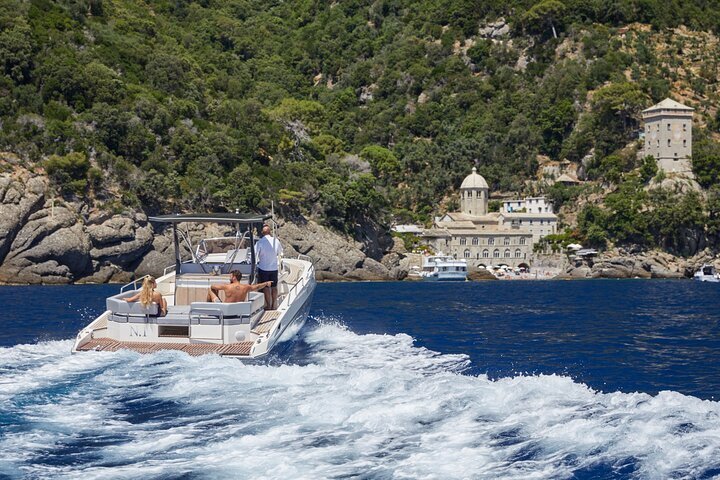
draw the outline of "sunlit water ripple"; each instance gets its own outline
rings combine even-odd
[[[44,305],[19,309],[29,315],[55,301],[57,320],[35,318],[24,323],[18,312],[10,318],[12,335],[0,352],[0,477],[15,478],[454,478],[712,478],[720,474],[720,404],[712,399],[718,390],[716,341],[718,337],[715,290],[699,291],[689,282],[541,282],[532,285],[470,284],[455,286],[392,284],[319,285],[313,316],[296,341],[265,363],[248,364],[215,356],[191,357],[175,351],[142,356],[131,352],[69,354],[71,340],[41,340],[64,336],[96,313],[102,301],[91,300],[84,319],[72,319],[78,308],[67,304],[68,292],[79,293],[73,302],[110,291],[110,287],[77,287],[0,290],[0,299],[20,304],[29,291],[47,293]],[[30,334],[29,323],[40,342],[16,344]]]

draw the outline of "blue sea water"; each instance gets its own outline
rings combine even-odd
[[[717,478],[720,474],[720,290],[716,285],[679,281],[581,281],[577,282],[395,283],[319,284],[310,319],[296,339],[265,362],[248,364],[216,356],[190,357],[175,351],[143,356],[132,352],[69,354],[73,334],[103,310],[104,297],[113,294],[118,286],[2,287],[3,327],[0,331],[0,478],[308,478],[439,478]]]

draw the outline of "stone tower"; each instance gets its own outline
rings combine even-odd
[[[644,156],[651,156],[655,158],[658,167],[666,172],[693,174],[690,160],[692,152],[692,131],[693,109],[668,98],[643,111],[642,115],[644,123]]]
[[[465,178],[460,188],[460,196],[461,212],[464,214],[478,216],[487,214],[488,208],[488,198],[489,188],[487,182],[481,175],[477,174],[477,169],[473,166],[472,173]]]

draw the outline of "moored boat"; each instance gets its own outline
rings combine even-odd
[[[704,264],[693,276],[694,280],[698,281],[707,282],[720,282],[720,275],[715,269],[714,265],[708,264]]]
[[[423,261],[423,266],[420,274],[425,281],[465,281],[467,277],[467,262],[463,259],[456,259],[451,256],[439,254],[425,257]]]
[[[175,249],[175,264],[166,268],[164,274],[156,280],[156,289],[167,303],[167,313],[163,316],[157,302],[145,307],[140,303],[125,300],[139,293],[143,277],[123,286],[119,293],[106,299],[106,311],[78,333],[72,352],[93,350],[112,351],[126,349],[147,353],[163,350],[180,350],[192,355],[211,353],[242,358],[255,358],[265,356],[278,344],[294,337],[306,320],[316,284],[313,260],[306,255],[281,259],[278,278],[278,304],[276,310],[266,310],[264,295],[260,292],[248,292],[246,301],[231,303],[206,301],[210,285],[230,283],[230,272],[239,270],[243,278],[241,283],[254,284],[257,275],[256,242],[255,231],[271,216],[233,213],[215,214],[184,214],[151,217],[149,221],[171,225]],[[181,232],[179,225],[189,223],[212,223],[232,226],[234,233],[230,237],[206,238],[192,246],[189,233]],[[182,260],[181,244],[185,246],[191,258]]]

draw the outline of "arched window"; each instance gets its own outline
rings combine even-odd
[[[466,239],[465,237],[461,237],[460,240],[460,245],[466,245]]]
[[[488,238],[488,245],[494,245],[494,239],[495,238],[492,237]]]
[[[469,249],[465,249],[464,252],[464,258],[470,258],[470,251]]]
[[[493,258],[500,258],[500,253],[499,249],[495,249],[493,252]]]
[[[482,257],[485,258],[489,258],[489,251],[486,249],[484,249],[482,253]]]
[[[522,257],[522,253],[520,249],[516,249],[515,252],[515,258],[520,258]]]
[[[478,245],[479,241],[478,237],[473,237],[472,240],[472,245]]]
[[[510,258],[511,257],[511,253],[510,249],[506,249],[504,253],[504,257],[506,258]]]
[[[509,237],[505,237],[504,240],[504,245],[510,245],[510,239]]]
[[[667,146],[670,147],[671,145],[671,139],[668,139],[667,142]]]
[[[526,239],[525,237],[521,237],[519,240],[519,244],[521,245],[525,245]]]
[[[481,196],[481,191],[479,190],[477,191],[476,192],[476,196],[477,198],[481,198],[482,194]]]

